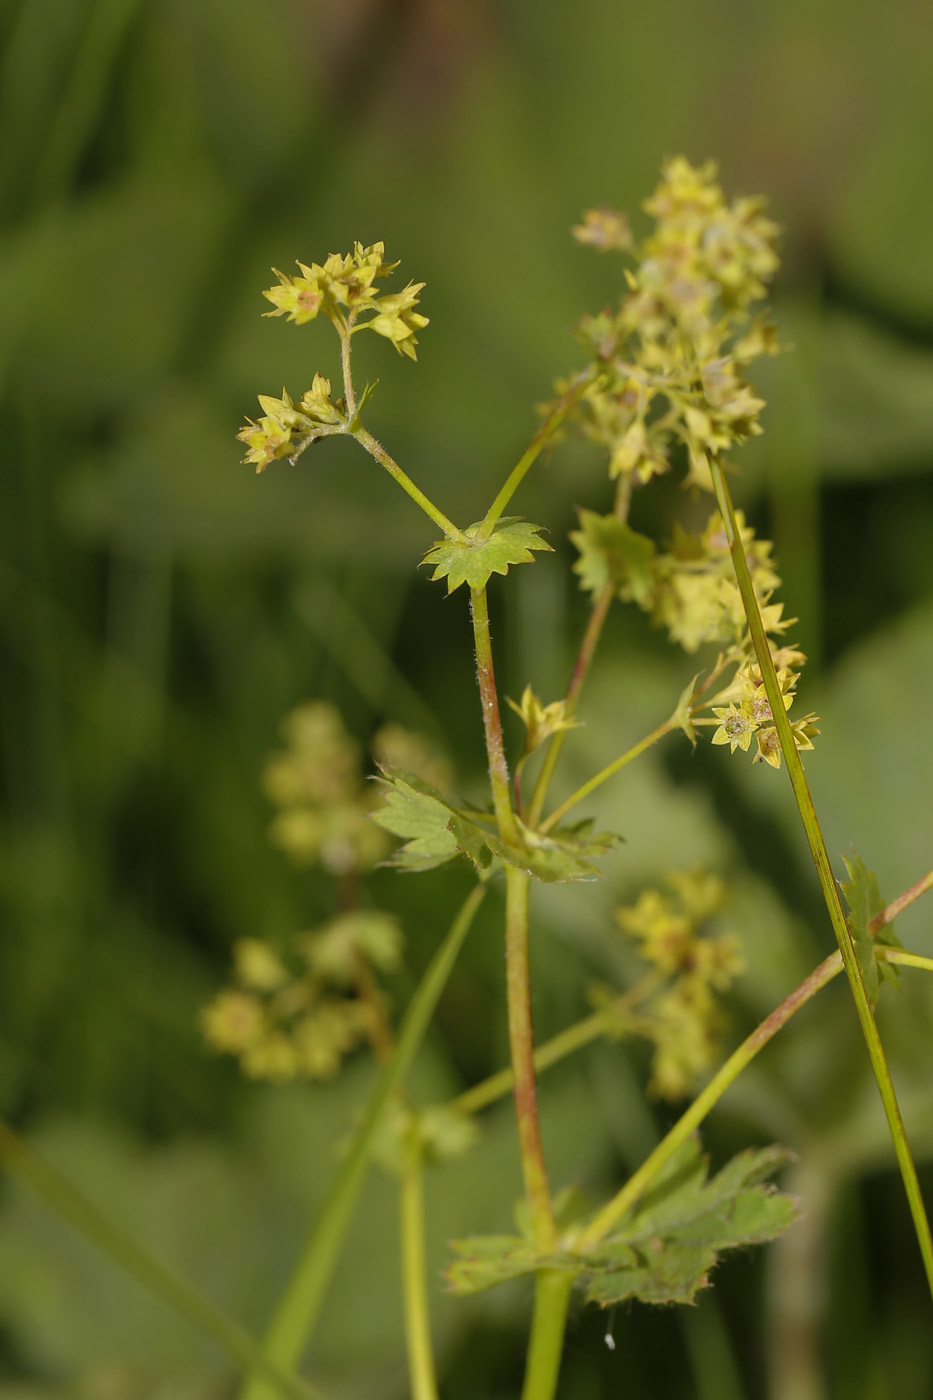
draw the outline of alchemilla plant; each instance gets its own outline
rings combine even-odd
[[[376,782],[366,783],[361,753],[331,706],[311,702],[287,718],[284,749],[270,759],[264,782],[277,811],[272,837],[297,863],[321,866],[337,884],[339,915],[278,951],[251,937],[237,945],[233,980],[202,1012],[205,1035],[255,1079],[330,1078],[348,1055],[368,1045],[383,1066],[323,1209],[244,1388],[242,1400],[259,1400],[283,1385],[318,1394],[289,1373],[307,1346],[366,1167],[375,1159],[399,1177],[407,1344],[413,1397],[438,1396],[429,1324],[421,1195],[424,1166],[470,1149],[483,1107],[512,1092],[524,1188],[513,1235],[474,1235],[451,1243],[446,1287],[465,1295],[527,1274],[535,1285],[523,1400],[546,1400],[557,1392],[563,1334],[572,1293],[604,1309],[622,1302],[690,1303],[729,1250],[768,1241],[793,1224],[798,1204],[773,1183],[786,1155],[779,1146],[745,1150],[711,1175],[696,1132],[706,1115],[744,1067],[808,999],[844,968],[886,1111],[928,1277],[933,1288],[933,1245],[873,1012],[882,976],[931,962],[901,949],[891,929],[895,913],[933,883],[933,872],[888,906],[860,858],[848,861],[844,913],[800,758],[819,738],[818,719],[798,696],[805,659],[778,596],[780,581],[770,542],[758,538],[732,500],[733,454],[761,428],[762,403],[749,378],[756,361],[781,349],[763,302],[778,265],[777,230],[759,199],[726,199],[711,164],[697,168],[677,157],[644,207],[649,226],[641,238],[614,210],[590,210],[574,232],[578,241],[620,259],[620,300],[578,326],[583,365],[558,380],[538,431],[480,519],[458,527],[363,425],[370,389],[358,390],[351,371],[353,337],[369,329],[414,361],[427,318],[418,310],[423,283],[385,290],[396,269],[379,242],[277,275],[267,314],[297,324],[328,320],[340,343],[340,387],[323,371],[296,397],[260,395],[261,415],[238,434],[259,473],[333,435],[350,436],[390,474],[441,533],[421,560],[435,582],[469,597],[489,779],[488,806],[465,806],[445,760],[417,736],[390,725],[375,737]],[[740,942],[728,923],[728,891],[711,871],[678,871],[616,914],[620,932],[636,949],[645,971],[630,987],[594,987],[591,1013],[547,1045],[535,1045],[528,985],[534,884],[592,880],[618,838],[577,817],[578,805],[670,733],[694,745],[703,740],[789,774],[839,948],[725,1060],[721,997],[744,966]],[[565,695],[543,700],[528,686],[514,707],[524,726],[521,751],[506,755],[489,625],[487,588],[549,548],[542,526],[506,512],[543,448],[574,431],[601,446],[609,470],[606,499],[580,511],[574,570],[590,601],[589,616]],[[645,1038],[653,1045],[649,1093],[689,1105],[657,1148],[608,1200],[594,1202],[551,1179],[539,1131],[537,1080],[546,1067],[600,1035]],[[549,793],[565,744],[573,744],[577,712],[609,609],[618,599],[643,611],[697,662],[697,673],[656,728],[555,806]],[[405,1092],[406,1073],[477,909],[491,883],[504,886],[510,1066],[445,1106],[420,1106]],[[402,930],[367,893],[367,875],[385,861],[411,873],[465,860],[477,879],[398,1026],[379,982],[403,957]],[[663,540],[643,535],[629,523],[633,500],[667,472],[681,472],[688,492],[710,502],[706,524],[694,530],[673,520]]]

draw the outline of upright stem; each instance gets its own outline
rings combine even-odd
[[[526,474],[543,449],[577,403],[591,380],[591,374],[585,373],[580,375],[574,384],[559,399],[509,476],[484,517],[484,534],[489,535]]]
[[[546,1166],[544,1159],[538,1118],[530,989],[528,942],[530,877],[510,866],[506,866],[506,945],[508,1018],[514,1097],[524,1184],[530,1212],[533,1237],[538,1248],[545,1251],[553,1247],[556,1237]]]
[[[437,1400],[437,1388],[430,1332],[430,1319],[425,1272],[425,1245],[423,1191],[423,1173],[420,1145],[414,1142],[407,1149],[405,1166],[400,1185],[400,1204],[403,1290],[405,1309],[405,1326],[412,1400]]]
[[[503,840],[515,844],[519,838],[511,804],[508,768],[505,755],[498,698],[495,681],[486,592],[485,587],[471,590],[471,601],[475,651],[493,803],[499,833]]]
[[[785,708],[726,480],[719,461],[711,461],[713,482],[755,651],[786,766],[846,972],[884,1108],[905,1187],[930,1289],[933,1294],[933,1241],[898,1103],[858,960],[852,935],[847,925],[825,843]]]
[[[521,1400],[552,1400],[556,1390],[572,1282],[571,1273],[555,1270],[541,1270],[536,1278],[533,1320]]]

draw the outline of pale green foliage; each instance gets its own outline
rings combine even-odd
[[[549,551],[552,547],[540,537],[540,527],[517,518],[501,518],[490,531],[483,521],[470,526],[459,539],[438,541],[423,558],[422,563],[435,566],[431,581],[447,578],[448,594],[464,583],[475,590],[484,587],[493,573],[505,575],[511,565],[533,561],[532,551]]]
[[[581,1198],[576,1193],[561,1222],[565,1229],[556,1249],[544,1253],[536,1248],[528,1235],[475,1237],[451,1242],[458,1257],[444,1270],[449,1291],[464,1296],[547,1267],[571,1274],[587,1299],[606,1307],[632,1298],[651,1304],[692,1303],[698,1291],[709,1284],[711,1271],[725,1250],[759,1243],[775,1237],[797,1218],[796,1201],[767,1184],[768,1178],[788,1160],[788,1154],[776,1146],[737,1154],[712,1180],[707,1180],[707,1164],[695,1139],[689,1139],[666,1163],[638,1203],[606,1240],[590,1253],[579,1253],[573,1248],[583,1223]]]

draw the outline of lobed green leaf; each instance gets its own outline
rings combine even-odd
[[[431,581],[448,578],[448,595],[465,582],[472,590],[484,587],[493,573],[506,574],[510,565],[534,561],[533,551],[549,551],[552,547],[539,536],[541,528],[517,517],[506,517],[499,520],[487,538],[484,522],[478,522],[467,529],[461,539],[440,541],[424,556],[422,563],[435,566]]]

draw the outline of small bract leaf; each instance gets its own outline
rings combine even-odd
[[[482,872],[491,864],[491,856],[486,847],[486,833],[475,823],[460,815],[435,789],[412,774],[386,768],[383,777],[376,780],[383,789],[384,805],[371,814],[371,819],[385,830],[405,839],[405,843],[392,857],[390,863],[410,871],[428,870],[445,863],[460,853],[466,854]]]
[[[859,855],[853,850],[853,860],[843,857],[850,879],[839,884],[850,910],[848,922],[866,991],[872,1006],[876,1002],[882,977],[899,986],[899,971],[894,965],[877,959],[875,953],[875,941],[869,929],[869,923],[886,908],[874,872],[869,871]],[[901,946],[891,926],[885,926],[878,935],[876,940],[886,946]]]
[[[603,516],[585,509],[579,511],[581,529],[569,535],[581,555],[572,568],[581,577],[581,587],[597,596],[610,582],[623,599],[634,601],[644,608],[651,607],[656,586],[651,564],[656,552],[654,542],[649,538],[636,532],[614,515]]]
[[[541,528],[517,517],[499,519],[490,535],[484,539],[484,522],[478,522],[467,529],[461,539],[439,541],[424,557],[421,563],[434,565],[433,581],[447,577],[449,594],[464,583],[475,590],[484,587],[493,573],[506,574],[510,565],[534,561],[532,551],[549,551],[552,547],[539,536]]]
[[[591,862],[593,858],[603,855],[622,839],[610,833],[589,834],[589,822],[567,829],[542,835],[519,824],[522,840],[521,846],[509,845],[491,832],[486,838],[489,849],[504,862],[543,882],[550,883],[566,883],[601,878],[601,872]]]

